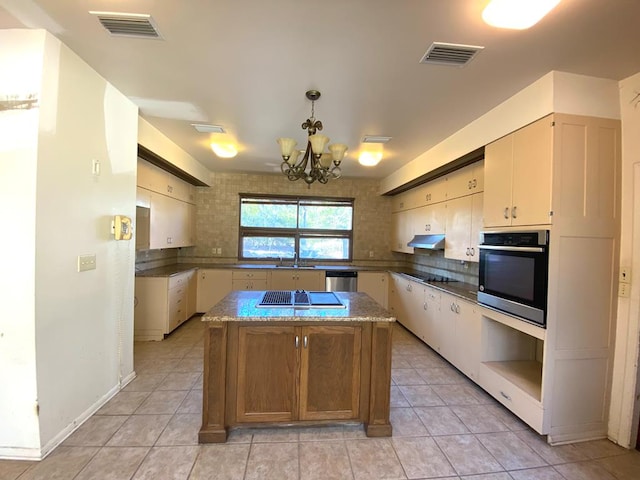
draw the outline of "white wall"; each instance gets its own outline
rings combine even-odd
[[[553,112],[586,115],[608,118],[620,118],[618,99],[618,85],[616,81],[571,74],[563,72],[550,72],[538,80],[460,130],[381,181],[380,194],[388,192],[440,167],[544,116]]]
[[[0,216],[5,226],[5,234],[0,235],[0,247],[3,253],[3,273],[0,280],[0,455],[28,456],[29,452],[38,451],[40,444],[38,422],[35,405],[37,396],[35,342],[35,260],[37,144],[39,108],[28,110],[0,110]],[[0,93],[0,101],[10,94],[24,96],[34,93],[40,98],[43,43],[45,36],[43,31],[0,31]]]
[[[30,398],[29,409],[37,402],[39,406],[38,434],[29,437],[29,451],[18,456],[37,458],[47,453],[118,390],[133,374],[133,302],[135,247],[132,241],[115,241],[110,232],[111,217],[116,214],[135,216],[137,149],[137,107],[90,68],[75,54],[51,35],[45,33],[43,40],[42,96],[39,111],[40,118],[37,141],[37,171],[34,178],[23,179],[18,171],[15,176],[35,192],[35,209],[22,213],[35,225],[26,241],[31,244],[22,256],[36,260],[29,279],[35,285],[27,311],[33,312],[32,318],[25,319],[36,336],[29,339],[35,348],[27,359],[36,366],[37,397]],[[9,429],[0,445],[0,455],[9,456],[21,434],[19,429]],[[97,269],[85,272],[77,273],[77,256],[81,254],[96,254]],[[4,31],[0,45],[19,45],[23,31]],[[93,159],[100,161],[100,176],[92,175]],[[15,360],[7,365],[10,372],[17,367]],[[6,257],[16,258],[9,250]]]
[[[619,86],[622,123],[622,161],[620,266],[631,267],[631,294],[629,298],[618,298],[618,307],[614,366],[609,429],[609,438],[626,447],[633,446],[637,429],[638,407],[636,399],[638,387],[637,383],[640,322],[640,240],[640,104],[636,96],[640,91],[640,72],[620,82]],[[633,421],[635,405],[635,422]]]

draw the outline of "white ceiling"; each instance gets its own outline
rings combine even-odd
[[[488,0],[125,0],[0,0],[0,28],[47,28],[103,76],[140,106],[143,117],[212,171],[279,172],[280,158],[276,137],[292,136],[303,146],[307,136],[299,125],[310,116],[311,103],[305,98],[305,91],[314,87],[323,94],[315,106],[316,118],[324,123],[324,133],[335,142],[346,143],[351,147],[343,164],[344,176],[385,177],[551,70],[620,80],[640,71],[640,0],[565,0],[540,23],[527,31],[499,30],[482,23],[480,14]],[[89,10],[151,14],[164,40],[111,37]],[[484,50],[465,67],[424,65],[417,63],[433,41],[484,46]],[[197,132],[190,123],[212,123],[224,126],[241,151],[235,159],[218,159],[209,148],[210,135]],[[356,161],[363,135],[382,135],[394,137],[385,147],[383,160],[376,168],[361,167]]]

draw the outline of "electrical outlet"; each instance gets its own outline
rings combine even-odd
[[[619,277],[619,282],[624,283],[631,283],[631,271],[630,267],[622,267],[620,268]]]
[[[78,272],[84,272],[82,271],[92,270],[96,268],[96,254],[90,254],[88,255],[82,255],[78,256],[77,261],[77,266]]]
[[[216,255],[222,255],[222,251],[221,247],[217,247],[216,250]]]
[[[371,250],[369,252],[369,258],[373,258],[374,256],[374,252],[375,251]]]
[[[628,298],[630,295],[630,288],[631,288],[630,284],[626,283],[619,283],[619,288],[618,293],[619,297]]]

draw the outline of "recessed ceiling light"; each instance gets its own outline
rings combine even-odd
[[[517,29],[527,29],[539,22],[543,17],[559,4],[560,0],[491,0],[482,13],[483,20],[489,25],[500,28]]]
[[[211,143],[211,147],[214,152],[218,157],[223,158],[232,158],[236,156],[238,152],[235,146],[230,144],[225,144]]]
[[[393,137],[383,136],[365,135],[362,140],[362,143],[386,143]]]
[[[204,124],[191,124],[198,132],[203,133],[226,133],[223,127],[218,125]]]
[[[381,161],[382,157],[382,152],[370,152],[366,151],[359,154],[359,163],[364,166],[375,166]]]

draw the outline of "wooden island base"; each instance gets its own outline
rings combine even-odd
[[[391,343],[393,321],[327,321],[210,321],[205,334],[205,347],[203,390],[203,424],[199,434],[199,443],[225,443],[229,428],[283,425],[316,425],[359,422],[364,424],[367,436],[378,437],[392,436],[392,427],[390,423]]]

